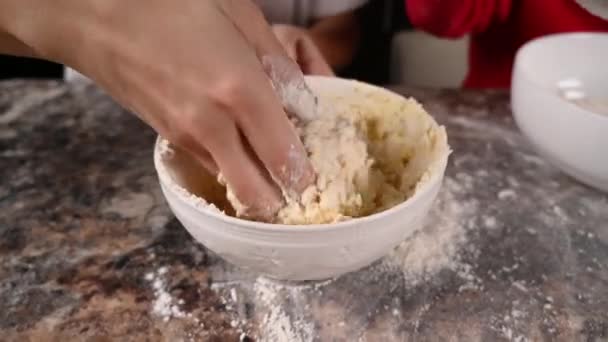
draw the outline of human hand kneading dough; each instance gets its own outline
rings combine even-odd
[[[303,147],[268,79],[261,61],[264,55],[284,60],[288,58],[276,37],[258,9],[250,0],[36,0],[0,0],[0,52],[43,58],[68,65],[94,80],[121,104],[135,113],[164,137],[193,155],[200,163],[213,172],[221,172],[237,198],[246,208],[245,216],[258,219],[268,219],[282,206],[281,188],[300,193],[314,180],[314,173]],[[316,53],[314,49],[306,49],[300,60],[315,73],[327,73],[325,64],[308,63],[308,53]],[[295,46],[307,46],[306,38],[296,40]],[[294,73],[293,77],[301,80],[302,74]]]

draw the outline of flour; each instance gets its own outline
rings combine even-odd
[[[304,76],[298,66],[291,59],[280,56],[263,56],[262,63],[274,89],[281,101],[284,108],[291,114],[297,116],[300,120],[307,121],[315,119],[317,115],[317,108],[318,100],[306,83]]]
[[[196,208],[203,211],[211,211],[217,213],[224,214],[226,213],[213,204],[208,202],[203,198],[192,193],[181,185],[176,180],[176,176],[172,170],[166,167],[165,163],[175,158],[176,152],[170,144],[169,141],[162,138],[160,138],[157,145],[158,154],[155,161],[156,168],[160,179],[165,179],[170,181],[161,183],[163,185],[168,187],[169,191],[173,191],[179,197],[187,203]]]
[[[147,213],[154,207],[154,197],[147,193],[133,193],[125,198],[119,198],[115,197],[110,200],[110,202],[104,205],[99,210],[104,213],[114,213],[118,214],[122,217],[129,218],[138,218],[142,216],[142,213]]]
[[[497,226],[497,221],[495,217],[489,216],[484,216],[483,220],[484,224],[484,226],[488,229],[495,229]]]
[[[514,281],[513,283],[512,281],[512,286],[523,292],[528,292],[528,289],[527,289],[524,281]]]
[[[301,319],[290,317],[283,308],[279,301],[281,299],[280,295],[288,290],[292,296],[297,296],[301,289],[293,285],[288,287],[276,282],[262,278],[258,278],[254,285],[254,290],[256,298],[256,305],[265,307],[267,312],[263,317],[260,323],[259,331],[260,335],[258,341],[278,342],[285,341],[312,341],[314,334],[314,324]]]
[[[521,305],[518,300],[512,302],[512,308],[501,317],[493,317],[491,320],[491,327],[506,339],[506,340],[514,342],[526,342],[530,341],[522,331],[525,331],[524,327],[526,324],[528,317],[527,312],[520,307]]]
[[[64,94],[66,90],[61,87],[57,87],[42,91],[31,91],[25,94],[25,96],[18,101],[13,102],[11,107],[4,109],[2,113],[0,113],[0,126],[6,126],[21,117],[22,113],[27,111],[46,102],[54,99]]]
[[[470,219],[477,210],[477,203],[472,201],[457,201],[455,195],[466,192],[468,188],[453,178],[448,177],[444,181],[443,190],[440,194],[434,207],[429,215],[430,220],[421,231],[405,241],[384,260],[388,267],[397,268],[402,271],[409,286],[414,286],[430,280],[440,271],[445,269],[455,271],[467,283],[469,288],[477,288],[479,281],[471,272],[471,266],[461,261],[459,253],[466,244],[468,224]]]
[[[484,226],[481,219],[478,225],[473,224],[480,206],[476,200],[464,198],[474,185],[453,177],[447,177],[435,204],[423,229],[409,238],[376,265],[362,269],[354,274],[322,282],[302,283],[297,284],[273,281],[240,272],[212,271],[222,281],[210,287],[225,299],[227,307],[234,312],[237,327],[247,331],[248,335],[260,341],[310,341],[327,337],[314,322],[327,321],[333,324],[330,332],[349,338],[356,334],[355,326],[361,322],[356,319],[366,322],[376,316],[380,319],[414,319],[417,323],[423,314],[430,309],[431,302],[424,305],[416,318],[411,318],[401,311],[403,299],[396,297],[390,303],[369,299],[356,300],[357,289],[366,289],[381,284],[376,293],[383,296],[393,293],[394,289],[403,285],[413,291],[418,286],[424,286],[438,278],[439,273],[447,271],[461,281],[458,291],[483,291],[484,284],[475,272],[475,266],[463,258],[463,251],[476,260],[479,252],[468,240],[472,230]],[[238,308],[248,302],[255,310],[251,318],[243,319],[246,315]],[[363,312],[353,311],[360,302],[367,303]],[[371,316],[359,318],[364,313]],[[399,279],[406,283],[399,283]]]
[[[502,189],[497,193],[497,197],[498,199],[503,200],[513,199],[517,198],[517,193],[512,189]]]
[[[277,223],[290,224],[314,224],[333,223],[353,218],[366,216],[386,210],[407,200],[433,172],[441,172],[437,166],[449,153],[445,129],[437,124],[418,102],[356,83],[352,85],[353,91],[347,95],[330,95],[315,87],[322,85],[313,82],[312,87],[320,96],[319,110],[316,118],[297,126],[316,175],[316,181],[299,196],[285,198],[286,204],[277,214]]]
[[[151,283],[154,293],[154,299],[152,307],[152,313],[160,317],[164,321],[166,322],[173,318],[182,318],[187,317],[187,313],[181,310],[179,306],[184,304],[183,300],[175,300],[166,289],[166,282],[164,277],[167,271],[167,267],[161,267],[155,272],[151,272],[145,275],[145,280]]]

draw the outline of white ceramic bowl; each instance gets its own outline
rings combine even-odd
[[[582,91],[591,99],[608,103],[608,33],[572,33],[554,35],[534,40],[524,45],[517,54],[514,69],[512,87],[512,107],[516,121],[522,132],[545,158],[568,174],[584,183],[608,192],[608,115],[596,113],[564,99],[558,86],[564,79],[571,86],[575,84],[578,91]]]
[[[199,193],[205,193],[215,182],[209,175],[206,179],[195,169],[197,176],[187,176],[193,173],[172,169],[163,156],[163,142],[159,138],[155,151],[155,162],[162,190],[174,214],[195,239],[226,260],[243,268],[249,269],[275,279],[292,280],[318,280],[337,276],[363,267],[382,257],[420,227],[440,188],[448,157],[447,153],[434,163],[435,171],[411,198],[397,206],[377,214],[333,224],[297,226],[259,223],[228,216],[218,211],[199,206],[186,199],[183,188],[195,189]],[[398,95],[384,89],[335,78],[308,77],[307,82],[318,92],[325,91],[352,96],[356,83],[361,97],[361,89],[394,97]],[[195,164],[185,166],[181,164],[181,168],[196,169]]]

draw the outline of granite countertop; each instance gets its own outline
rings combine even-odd
[[[384,259],[365,269],[325,282],[288,284],[260,278],[227,264],[193,240],[171,214],[161,194],[152,163],[153,132],[91,85],[38,81],[12,81],[0,83],[0,340],[17,341],[141,341],[237,341],[242,340],[301,341],[598,341],[608,339],[608,195],[575,182],[538,157],[516,129],[510,114],[507,91],[430,90],[399,88],[394,90],[417,97],[442,124],[446,125],[453,152],[443,186],[425,228]]]

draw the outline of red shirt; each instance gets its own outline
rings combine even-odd
[[[560,32],[593,31],[608,32],[608,22],[592,14],[580,6],[573,0],[405,0],[407,13],[412,24],[418,28],[441,37],[456,38],[471,33],[469,56],[469,71],[464,83],[465,88],[505,88],[510,86],[512,68],[516,50],[526,42],[537,37]]]

